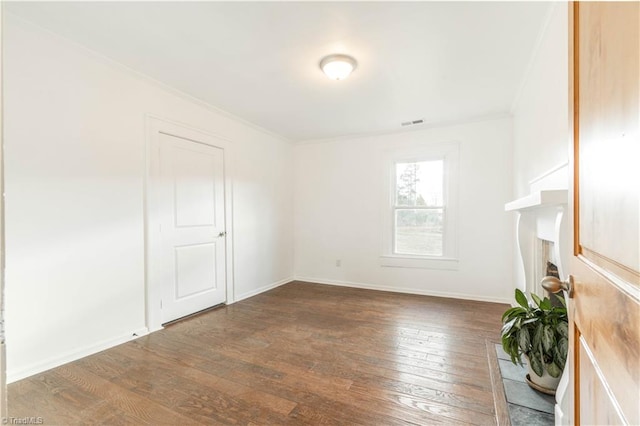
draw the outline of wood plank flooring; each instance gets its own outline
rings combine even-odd
[[[205,424],[280,425],[287,424],[340,425],[463,424],[494,425],[496,418],[485,340],[498,340],[501,315],[507,305],[364,290],[297,282],[293,282],[263,294],[180,322],[150,335],[9,385],[9,415],[16,418],[38,416],[50,425],[91,424]]]

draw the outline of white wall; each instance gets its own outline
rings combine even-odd
[[[513,111],[514,143],[514,199],[529,194],[529,182],[555,167],[564,164],[568,161],[569,138],[568,127],[568,19],[566,3],[557,3],[551,8],[547,23],[542,30],[538,46],[532,57],[532,61]]]
[[[525,77],[520,95],[514,107],[513,114],[514,142],[514,193],[512,198],[516,199],[528,194],[530,190],[530,185],[537,189],[566,189],[568,185],[568,160],[570,137],[569,131],[568,106],[568,10],[566,2],[553,4],[546,23],[541,32],[538,46],[532,54],[531,66]],[[514,284],[524,290],[525,286],[525,276],[519,252],[514,243]],[[537,179],[561,165],[565,167],[542,179]]]
[[[144,233],[145,114],[151,114],[199,128],[231,140],[233,179],[235,295],[240,299],[293,277],[292,198],[292,148],[291,144],[182,96],[62,39],[8,16],[5,31],[5,116],[7,263],[6,276],[8,373],[13,380],[129,338],[133,332],[145,332]]]
[[[319,282],[419,293],[488,300],[506,301],[510,295],[512,269],[513,237],[508,214],[503,207],[512,194],[511,145],[512,130],[510,117],[467,124],[386,135],[363,137],[295,146],[295,228],[295,270],[297,279]],[[385,185],[382,171],[383,153],[399,144],[418,142],[428,144],[455,141],[460,142],[459,169],[459,198],[458,237],[459,267],[457,271],[445,270],[381,267],[379,257],[382,253],[382,229],[388,225],[382,222]],[[339,258],[342,266],[335,266]]]

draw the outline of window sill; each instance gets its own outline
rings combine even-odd
[[[458,259],[452,258],[433,258],[391,255],[386,255],[384,256],[380,256],[380,266],[385,267],[412,268],[450,270],[458,270]]]

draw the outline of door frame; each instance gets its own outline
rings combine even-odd
[[[188,139],[223,150],[224,206],[225,227],[226,235],[225,259],[226,305],[235,302],[233,264],[233,200],[232,167],[233,162],[231,142],[227,139],[185,124],[146,114],[145,119],[146,140],[145,149],[144,210],[145,252],[145,318],[147,327],[150,332],[162,329],[161,303],[162,297],[162,282],[156,275],[158,270],[154,266],[154,259],[158,259],[157,253],[160,242],[158,215],[153,213],[158,211],[158,207],[161,202],[157,183],[160,176],[160,133]]]

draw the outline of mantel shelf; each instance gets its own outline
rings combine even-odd
[[[510,202],[505,204],[505,211],[523,211],[530,210],[558,205],[567,204],[568,202],[568,190],[564,189],[562,190],[544,190],[535,192],[529,195]]]

